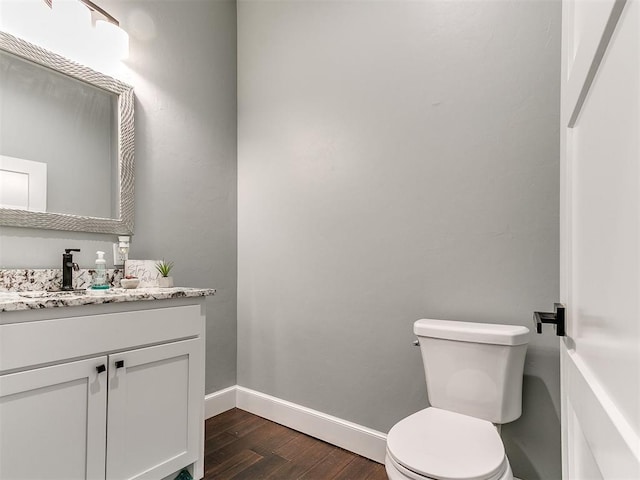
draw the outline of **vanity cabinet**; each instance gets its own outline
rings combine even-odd
[[[193,462],[198,458],[200,409],[205,395],[199,396],[200,391],[198,377],[200,370],[193,367],[199,358],[200,338],[119,353],[110,357],[109,370],[107,429],[107,455],[106,476],[107,480],[134,479],[159,479]]]
[[[94,358],[0,376],[0,478],[8,480],[29,479],[66,479],[103,478],[105,465],[107,382],[106,374],[97,374],[96,366],[106,364],[106,356]]]
[[[195,479],[203,477],[204,377],[204,321],[203,302],[199,299],[194,306],[184,300],[162,308],[163,301],[153,302],[155,308],[0,324],[0,480],[37,479],[57,479],[160,480],[189,467]],[[25,313],[14,313],[12,319],[20,319]]]

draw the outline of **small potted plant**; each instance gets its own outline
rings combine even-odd
[[[159,287],[166,288],[173,287],[173,277],[169,276],[170,272],[174,265],[173,261],[167,262],[163,258],[163,260],[156,263],[156,269],[161,275],[158,280]]]

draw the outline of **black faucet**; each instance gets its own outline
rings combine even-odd
[[[65,249],[65,252],[62,256],[63,260],[62,265],[62,272],[63,276],[62,285],[62,291],[70,291],[74,290],[73,283],[72,272],[79,270],[78,264],[73,262],[73,254],[70,252],[80,252],[80,249]]]

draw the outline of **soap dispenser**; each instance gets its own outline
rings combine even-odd
[[[93,279],[93,283],[91,288],[95,290],[105,290],[109,288],[107,281],[106,270],[106,261],[104,258],[104,252],[100,251],[97,251],[97,258],[95,262],[95,274]]]

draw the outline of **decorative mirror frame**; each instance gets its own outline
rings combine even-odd
[[[52,52],[8,34],[0,31],[0,49],[11,54],[35,63],[117,95],[118,99],[118,153],[119,175],[119,218],[105,218],[58,213],[41,212],[4,208],[0,208],[0,225],[46,229],[132,235],[134,223],[134,100],[133,87],[113,78],[76,63]]]

